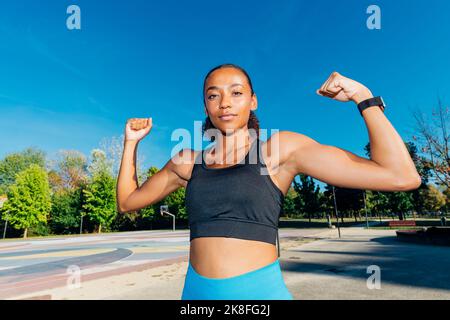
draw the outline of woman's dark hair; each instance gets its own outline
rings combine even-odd
[[[207,79],[213,72],[219,69],[224,68],[234,68],[240,70],[246,77],[250,87],[252,96],[254,93],[252,83],[250,78],[247,72],[241,67],[237,65],[233,64],[222,64],[216,67],[215,67],[208,72],[204,79],[203,88],[203,98]],[[253,129],[256,133],[259,138],[259,121],[255,114],[251,109],[249,119],[247,125],[248,129]],[[206,130],[211,129],[217,129],[213,124],[208,116],[203,124],[202,129],[202,136]],[[214,141],[214,136],[212,136],[210,140]],[[204,103],[206,107],[205,99]]]

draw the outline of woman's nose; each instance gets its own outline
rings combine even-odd
[[[231,103],[229,98],[225,96],[224,96],[221,101],[220,108],[226,108],[231,107]]]

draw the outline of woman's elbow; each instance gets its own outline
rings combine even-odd
[[[131,212],[132,210],[128,207],[126,205],[124,202],[125,201],[117,201],[116,205],[116,209],[118,213],[123,214]]]
[[[394,187],[395,191],[409,191],[417,189],[421,186],[422,182],[420,175],[412,175],[414,176],[408,178],[396,179],[395,185]]]
[[[121,206],[117,203],[116,209],[119,214],[122,214],[127,213],[127,212],[123,206]]]

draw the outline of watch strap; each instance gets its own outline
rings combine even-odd
[[[361,115],[362,117],[362,111],[369,107],[375,106],[379,106],[382,111],[384,112],[386,106],[381,96],[377,96],[377,97],[370,98],[363,101],[362,101],[357,105]]]

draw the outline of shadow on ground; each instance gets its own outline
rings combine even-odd
[[[283,271],[336,275],[352,278],[360,278],[365,280],[371,275],[367,271],[367,266],[376,265],[380,267],[382,282],[387,282],[398,285],[446,290],[450,290],[450,276],[449,272],[450,260],[450,247],[407,243],[398,241],[395,236],[375,238],[367,241],[347,239],[331,239],[318,241],[304,249],[290,249],[284,253],[287,258],[280,259]]]

